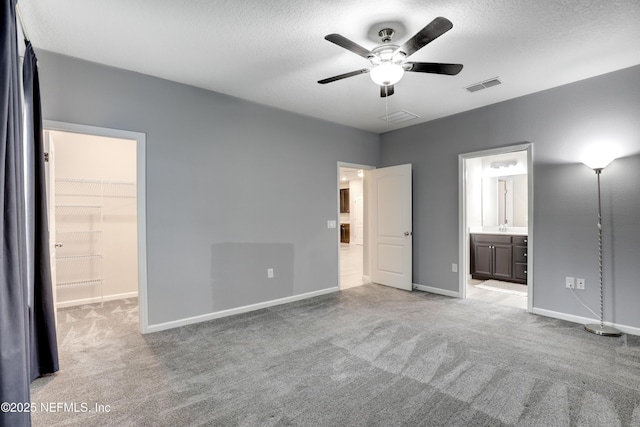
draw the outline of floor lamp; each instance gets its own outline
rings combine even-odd
[[[607,159],[604,157],[597,158],[583,163],[595,171],[597,178],[598,200],[598,221],[597,225],[598,231],[598,250],[599,272],[600,298],[600,324],[589,324],[585,325],[585,329],[589,332],[599,335],[606,336],[621,336],[622,333],[613,327],[604,325],[603,290],[603,262],[602,229],[602,215],[601,192],[600,176],[602,171],[613,159]]]

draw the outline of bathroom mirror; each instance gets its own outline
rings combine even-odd
[[[506,225],[509,227],[526,227],[528,224],[528,213],[527,174],[520,174],[518,175],[496,176],[484,176],[482,179],[482,225],[485,227],[496,227],[502,225]]]

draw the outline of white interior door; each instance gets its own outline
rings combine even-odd
[[[373,282],[406,290],[412,290],[412,165],[407,164],[368,171],[364,178],[369,182],[366,198],[369,208],[371,244],[371,278]]]
[[[352,224],[352,233],[351,231],[352,242],[356,244],[363,245],[364,227],[364,194],[359,194],[354,197],[351,210],[353,219]]]
[[[56,236],[55,181],[55,146],[52,138],[50,132],[45,131],[44,140],[44,150],[48,155],[48,160],[45,164],[46,192],[48,211],[49,235],[50,258],[52,287],[53,304],[54,308],[56,325],[57,325],[57,306],[56,255]]]

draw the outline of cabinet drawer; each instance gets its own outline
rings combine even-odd
[[[527,278],[527,264],[525,263],[515,263],[514,270],[514,279],[521,280],[526,282]]]
[[[513,250],[514,262],[523,263],[527,263],[527,247],[525,246],[514,246]]]
[[[507,244],[511,244],[511,240],[512,236],[508,235],[497,235],[475,234],[471,234],[472,238],[475,242],[482,243],[488,243]]]
[[[528,240],[528,236],[513,236],[513,244],[516,245],[523,246],[527,246]]]

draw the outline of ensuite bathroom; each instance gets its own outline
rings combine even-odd
[[[526,309],[528,296],[527,281],[529,267],[528,256],[528,231],[529,213],[528,190],[528,168],[527,151],[513,152],[466,159],[465,163],[466,177],[466,217],[468,252],[466,296],[501,304],[509,305]]]

